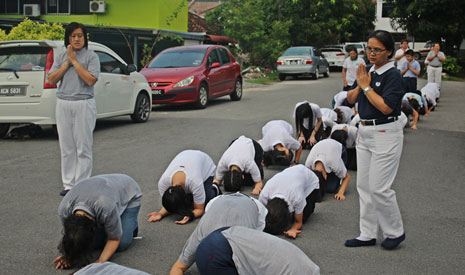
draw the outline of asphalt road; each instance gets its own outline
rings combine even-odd
[[[407,239],[397,251],[384,251],[379,245],[366,248],[345,248],[343,242],[358,235],[359,204],[355,185],[357,172],[352,171],[345,202],[328,198],[317,206],[315,212],[303,228],[302,234],[292,242],[301,248],[321,269],[322,274],[462,274],[465,267],[465,190],[465,117],[463,113],[465,106],[465,84],[461,82],[443,82],[441,103],[429,118],[422,117],[417,131],[406,129],[401,163],[394,186],[405,226]],[[261,138],[261,127],[269,120],[282,119],[292,122],[291,116],[295,103],[306,99],[323,107],[329,107],[333,95],[338,92],[342,84],[340,73],[334,72],[330,77],[315,81],[307,79],[289,80],[268,86],[246,85],[243,100],[231,103],[228,97],[213,100],[205,110],[195,110],[188,106],[174,107],[156,106],[148,123],[132,124],[128,116],[99,121],[94,136],[94,174],[111,173],[126,173],[140,184],[144,194],[143,203],[139,217],[139,234],[142,240],[136,240],[130,249],[113,257],[114,262],[156,274],[167,274],[171,266],[176,260],[186,240],[198,222],[182,225],[174,225],[175,217],[170,216],[157,223],[147,224],[145,214],[159,209],[162,203],[155,184],[172,158],[183,149],[198,149],[208,153],[216,163],[230,141],[242,134],[257,139]],[[61,226],[57,214],[57,208],[62,198],[58,194],[61,189],[59,146],[50,128],[43,137],[25,140],[9,139],[0,141],[0,191],[2,203],[0,210],[0,274],[51,274],[55,272],[51,261],[58,255],[57,248],[61,233]],[[265,181],[278,171],[265,169]],[[195,265],[185,274],[198,274]],[[303,163],[308,153],[307,149],[301,159]],[[61,274],[69,274],[69,271],[57,271]],[[251,188],[243,191],[250,194]]]

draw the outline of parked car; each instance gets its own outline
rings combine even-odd
[[[293,47],[289,48],[278,58],[277,63],[277,70],[281,81],[285,80],[286,76],[292,76],[296,77],[300,75],[312,75],[314,79],[318,79],[319,76],[322,72],[325,77],[329,77],[329,64],[327,60],[322,56],[320,51],[311,46],[302,46],[298,47]]]
[[[365,55],[366,47],[366,42],[346,42],[344,48],[347,53],[350,47],[355,47],[357,50],[359,56],[363,56]]]
[[[238,101],[242,98],[242,84],[241,67],[227,48],[216,45],[199,45],[197,46],[183,46],[166,49],[153,58],[141,71],[148,81],[152,92],[152,103],[157,104],[194,103],[199,108],[206,108],[209,99],[226,95],[230,96],[231,100]]]
[[[344,63],[345,57],[346,57],[344,52],[342,48],[322,48],[320,50],[322,54],[328,62],[330,67],[338,68],[342,68]]]
[[[55,110],[57,86],[47,83],[47,74],[51,68],[55,57],[65,50],[63,41],[53,41],[47,40],[25,41],[6,41],[0,42],[0,137],[4,137],[12,124],[21,124],[30,123],[40,125],[56,125]],[[109,48],[99,43],[89,42],[88,47],[99,56],[101,67],[101,73],[94,87],[94,94],[96,102],[98,119],[123,115],[130,115],[134,122],[146,122],[149,118],[151,111],[151,97],[150,88],[144,76],[137,72],[135,66],[126,64],[116,53]]]

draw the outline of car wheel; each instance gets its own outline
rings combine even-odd
[[[316,67],[315,72],[313,76],[313,79],[316,80],[319,78],[319,69],[317,68]]]
[[[230,95],[231,100],[234,101],[239,101],[241,99],[243,91],[242,88],[242,84],[241,79],[237,79],[235,85],[234,90]]]
[[[199,88],[198,97],[196,104],[196,107],[200,109],[202,109],[206,108],[208,101],[208,88],[205,84],[201,84]]]
[[[8,132],[10,127],[10,124],[6,123],[0,123],[0,138],[4,138]]]
[[[414,53],[414,57],[416,60],[420,60],[421,58],[421,54],[417,52]]]
[[[137,97],[133,115],[132,113],[131,115],[131,119],[135,122],[137,123],[146,122],[149,118],[151,110],[150,107],[150,100],[148,96],[144,93],[140,93]]]
[[[284,81],[286,77],[286,75],[284,74],[279,74],[278,76],[280,81]]]
[[[329,77],[330,75],[330,71],[328,66],[326,73],[322,74],[325,76],[323,77]]]

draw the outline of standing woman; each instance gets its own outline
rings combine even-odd
[[[66,51],[55,56],[55,60],[48,76],[48,83],[53,84],[60,82],[57,93],[56,112],[56,121],[61,152],[61,166],[64,189],[59,194],[63,196],[78,182],[90,177],[92,170],[92,155],[93,135],[96,119],[96,105],[94,97],[94,85],[98,79],[100,71],[100,63],[97,55],[92,51],[87,49],[88,45],[87,32],[82,24],[73,22],[66,27],[64,40]]]
[[[343,87],[343,91],[349,91],[356,79],[356,73],[357,69],[361,63],[362,64],[365,65],[365,61],[360,57],[358,55],[357,48],[351,46],[348,50],[349,56],[345,60],[343,64],[343,66],[342,73],[344,82]]]
[[[404,93],[400,72],[394,66],[394,62],[390,62],[394,52],[394,41],[390,33],[378,29],[369,35],[367,51],[369,60],[372,66],[368,68],[361,64],[357,70],[356,87],[348,92],[347,100],[351,103],[358,102],[358,107],[360,118],[358,142],[356,146],[357,156],[357,188],[360,198],[360,237],[345,241],[345,246],[354,247],[375,245],[379,226],[383,232],[385,239],[380,245],[386,249],[394,249],[405,239],[405,235],[400,212],[396,199],[395,191],[390,188],[396,175],[399,164],[403,143],[403,124],[398,118],[401,113],[401,104]]]

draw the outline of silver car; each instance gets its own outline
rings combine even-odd
[[[286,76],[292,76],[296,78],[300,75],[311,75],[314,79],[318,79],[319,75],[322,74],[326,77],[329,77],[329,64],[327,60],[321,55],[320,51],[311,46],[302,46],[298,47],[293,47],[289,48],[278,58],[277,63],[277,70],[281,81],[285,80]]]

